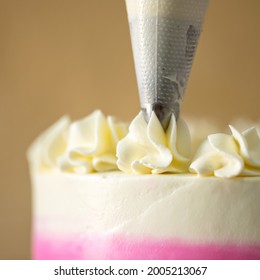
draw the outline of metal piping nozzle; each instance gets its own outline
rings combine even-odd
[[[180,108],[180,104],[182,100],[189,76],[196,48],[208,2],[208,0],[125,0],[126,2],[129,23],[139,92],[141,108],[147,121],[149,120],[153,111],[155,112],[165,130],[167,129],[172,113],[178,119]]]

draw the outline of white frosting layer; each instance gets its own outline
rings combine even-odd
[[[33,196],[34,208],[33,206],[34,220],[38,229],[43,232],[66,234],[74,233],[85,235],[105,235],[122,234],[130,237],[177,238],[191,242],[236,242],[241,243],[260,244],[260,206],[259,199],[260,195],[259,178],[254,177],[248,178],[235,178],[231,180],[209,177],[200,178],[195,175],[144,175],[124,174],[120,172],[98,173],[84,175],[51,172],[33,174],[34,189]]]
[[[251,128],[241,133],[232,126],[230,127],[232,135],[223,134],[221,133],[209,135],[206,141],[199,148],[194,160],[190,166],[190,170],[199,174],[200,175],[213,175],[217,177],[229,178],[241,175],[242,176],[260,176],[260,139],[255,128]]]
[[[153,113],[147,125],[142,113],[140,112],[130,125],[128,135],[120,141],[117,146],[118,166],[122,171],[129,173],[133,172],[139,174],[151,173],[155,174],[167,172],[176,173],[180,173],[187,172],[190,161],[191,145],[189,130],[185,122],[181,118],[176,125],[175,117],[173,115],[166,133],[163,129],[155,113]]]
[[[110,116],[106,118],[102,112],[98,110],[81,120],[73,122],[72,123],[68,117],[63,117],[37,139],[29,150],[28,157],[32,166],[37,169],[59,169],[66,172],[79,173],[88,173],[94,171],[105,171],[117,169],[116,158],[116,145],[119,140],[127,134],[127,127],[125,124],[115,121],[115,119]]]
[[[129,19],[141,17],[139,18],[143,19],[146,17],[153,17],[158,16],[171,18],[178,19],[182,19],[183,21],[187,20],[192,21],[190,20],[196,21],[200,20],[199,13],[197,14],[193,13],[189,13],[189,9],[194,5],[194,0],[174,0],[176,1],[168,0],[138,0],[139,1],[133,0],[125,0]],[[206,3],[206,0],[202,0]]]

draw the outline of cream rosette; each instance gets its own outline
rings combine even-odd
[[[117,167],[116,148],[117,142],[127,134],[127,127],[123,122],[118,122],[113,118],[109,116],[105,117],[101,111],[97,110],[88,116],[80,120],[73,122],[67,117],[62,118],[38,138],[29,150],[28,156],[30,161],[36,168],[47,169],[53,169],[57,168],[65,172],[77,173],[81,174],[99,171],[99,172],[119,169]]]
[[[145,174],[149,173],[156,174],[168,172],[173,173],[183,173],[188,171],[188,167],[190,163],[191,143],[189,131],[185,122],[181,119],[179,119],[177,124],[173,115],[166,133],[163,129],[155,113],[153,113],[148,123],[144,119],[142,112],[140,112],[131,123],[129,128],[129,132],[126,137],[119,141],[117,148],[117,153],[118,159],[117,163],[120,170],[128,173]]]
[[[65,155],[59,158],[59,168],[64,171],[83,174],[95,171],[101,172],[104,171],[117,170],[116,146],[118,141],[127,134],[127,128],[125,124],[116,122],[113,117],[108,116],[107,119],[101,111],[95,111],[90,115],[83,119],[75,122],[70,125],[68,132],[67,149],[66,147]]]
[[[260,139],[255,127],[248,129],[241,133],[231,125],[229,125],[232,135],[223,134],[221,133],[209,135],[205,141],[200,146],[190,167],[191,172],[204,176],[213,176],[225,178],[229,178],[237,176],[260,176]]]

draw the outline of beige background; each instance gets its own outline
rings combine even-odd
[[[124,0],[0,0],[0,131],[1,135],[0,156],[0,259],[30,259],[30,185],[25,152],[32,140],[43,130],[64,114],[68,113],[74,118],[81,117],[100,107],[106,114],[112,114],[129,121],[139,111],[137,91]],[[195,62],[186,94],[182,110],[185,115],[212,118],[225,124],[237,116],[245,116],[255,120],[259,118],[260,71],[260,30],[260,0],[211,0]]]

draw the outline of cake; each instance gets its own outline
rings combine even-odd
[[[65,116],[52,126],[33,143],[28,152],[32,182],[33,203],[32,251],[34,259],[260,259],[260,139],[255,129],[251,128],[241,133],[230,125],[231,134],[219,133],[207,136],[193,156],[191,146],[192,142],[187,124],[180,118],[177,123],[173,116],[166,133],[154,113],[147,124],[140,112],[129,126],[110,117],[106,117],[101,111],[96,111],[84,119],[74,122]]]

